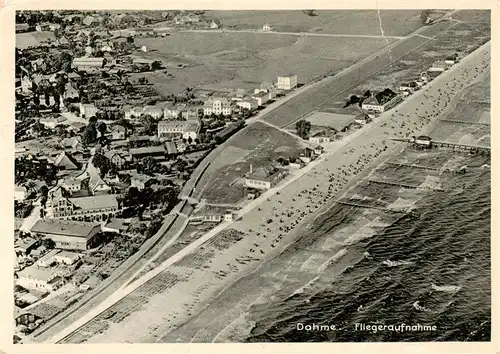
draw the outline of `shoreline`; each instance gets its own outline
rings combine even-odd
[[[366,151],[371,151],[373,154],[374,148],[366,147],[369,143],[368,143],[362,147],[358,146],[364,143],[359,141],[358,136],[366,135],[366,133],[370,134],[370,132],[374,133],[378,130],[382,129],[381,123],[390,119],[394,118],[394,112],[402,108],[407,105],[410,106],[412,105],[412,98],[406,100],[400,105],[399,105],[393,110],[384,113],[387,115],[382,119],[376,120],[370,128],[370,126],[366,127],[369,129],[362,129],[352,134],[356,135],[349,139],[336,150],[326,154],[325,158],[322,158],[319,164],[315,165],[309,172],[291,183],[299,184],[298,188],[294,188],[292,192],[290,187],[286,189],[288,190],[282,192],[282,194],[287,194],[285,193],[293,194],[293,191],[297,192],[301,189],[300,184],[306,182],[312,182],[309,180],[315,180],[315,175],[318,174],[317,170],[325,170],[330,171],[327,167],[333,167],[330,165],[339,162],[337,161],[332,161],[329,159],[335,159],[336,154],[344,153],[344,154],[348,153],[348,149],[353,145],[355,145],[361,149],[365,148]],[[336,195],[343,195],[353,186],[357,184],[364,174],[369,174],[371,171],[370,167],[374,164],[379,164],[385,159],[389,158],[391,154],[395,153],[400,144],[395,142],[390,142],[395,145],[391,147],[384,153],[380,153],[372,160],[365,166],[361,172],[351,172],[350,176],[350,180],[346,179],[349,182],[343,184],[341,189],[336,191]],[[123,326],[125,326],[125,322],[129,322],[134,321],[133,318],[137,320],[142,319],[142,320],[138,322],[144,322],[144,311],[141,311],[139,313],[135,312],[130,315],[130,319],[125,320],[121,323],[114,325],[110,326],[109,330],[104,332],[113,337],[113,332],[120,337],[126,335],[123,330]],[[217,283],[219,283],[219,287],[216,289],[212,289],[217,286],[213,283],[211,291],[206,291],[202,299],[195,300],[196,304],[189,308],[193,310],[196,305],[196,311],[192,312],[199,312],[202,305],[200,302],[198,305],[198,301],[205,304],[211,302],[207,299],[212,299],[214,294],[220,294],[221,290],[220,286],[224,283],[226,284],[230,282],[229,278],[226,278],[225,281],[220,281],[213,280]],[[285,236],[289,241],[286,244],[282,243],[277,248],[272,254],[278,254],[278,251],[281,250],[281,252],[292,243],[294,238],[291,234],[295,234],[300,231],[304,227],[306,227],[310,218],[313,218],[314,215],[310,215],[310,216],[301,221],[301,226],[297,229],[293,230],[290,234]],[[173,299],[182,300],[179,302],[185,302],[183,300],[177,297],[182,296],[186,299],[190,296],[185,292],[193,286],[183,285],[185,286],[178,286],[177,289],[171,289],[171,294]],[[232,228],[240,231],[248,229],[248,224],[252,225],[256,223],[251,221],[252,215],[247,216],[248,214],[257,213],[253,210],[245,215],[244,219],[251,219],[249,220],[243,220],[234,224]],[[207,274],[204,274],[204,271],[193,271],[193,278],[189,280],[192,284],[190,285],[196,285],[197,280],[206,281],[211,279],[204,279],[207,278]],[[450,73],[453,70],[457,70],[462,66],[466,66],[465,60],[475,57],[474,53],[479,53],[486,47],[482,46],[472,53],[469,57],[464,59],[464,62],[449,70]],[[219,266],[213,266],[213,268],[217,268],[228,259],[234,257],[238,250],[234,249],[233,254],[229,254],[229,258],[227,254],[220,255],[218,262]],[[278,205],[272,200],[281,199],[288,196],[278,195],[274,194],[273,196],[269,198],[270,203],[266,203],[264,200],[261,204],[265,204],[269,207],[270,206],[266,204]],[[428,87],[423,89],[419,92],[415,93],[413,99],[414,100],[428,90],[432,90],[433,86],[431,82]],[[157,302],[157,306],[150,305],[154,307],[159,306],[160,301],[157,301],[162,297],[169,294],[164,293],[159,295],[155,295],[155,299],[151,298],[151,303]],[[325,211],[329,209],[335,202],[330,200],[324,204],[320,210],[316,210],[319,212],[325,208]],[[439,81],[441,81],[450,75],[443,74],[445,76],[440,76],[435,79],[435,84],[439,85]],[[243,270],[237,271],[232,278],[243,278],[242,274]],[[185,316],[185,320],[178,319],[175,323],[184,323],[192,317]],[[94,337],[92,337],[92,341],[99,341],[103,335],[97,335]],[[314,182],[310,183],[305,183],[308,188],[313,188]],[[261,261],[257,269],[261,267],[264,264],[270,260]],[[237,248],[241,248],[243,244],[236,244],[231,247]],[[383,135],[371,134],[376,136],[377,138],[384,139]],[[169,330],[163,331],[162,336],[170,331]],[[350,157],[353,159],[357,158],[351,153]],[[171,310],[171,314],[176,313],[177,310]],[[175,329],[173,327],[171,331],[175,330],[180,327],[177,325]],[[301,200],[303,204],[307,203],[307,200]],[[254,267],[251,262],[248,268]],[[422,125],[422,129],[428,125],[429,124]],[[175,264],[172,268],[179,268]],[[289,199],[293,197],[293,196],[288,195]],[[252,241],[246,240],[247,244]],[[434,121],[437,119],[434,118],[430,121]],[[364,155],[359,155],[361,159]],[[146,337],[151,337],[151,335],[146,335]],[[413,106],[417,103],[413,102]],[[239,250],[242,252],[244,253],[244,250]],[[252,272],[256,272],[255,268]],[[314,170],[314,175],[311,175]],[[142,340],[147,339],[143,337]],[[489,42],[485,45],[487,45],[491,42]],[[369,156],[373,156],[370,153]],[[259,220],[258,216],[256,220]],[[440,99],[439,97],[435,99]],[[351,170],[346,167],[346,169]],[[316,219],[318,216],[316,214]],[[142,317],[140,316],[142,312]],[[270,259],[274,259],[274,257]],[[267,258],[268,256],[264,257]]]

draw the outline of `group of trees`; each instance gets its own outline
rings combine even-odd
[[[20,157],[15,160],[15,183],[22,184],[29,180],[44,180],[47,184],[51,184],[56,178],[58,170],[54,165],[45,160],[29,159],[25,157]]]
[[[302,119],[297,122],[295,126],[297,134],[303,139],[306,139],[308,136],[310,132],[311,128],[311,123],[308,121]]]
[[[138,161],[136,166],[138,173],[140,173],[148,175],[153,176],[158,173],[162,174],[166,174],[170,173],[170,171],[168,167],[161,164],[155,159],[152,157],[145,157]]]
[[[370,90],[367,90],[362,96],[352,95],[343,107],[344,108],[354,104],[358,104],[361,107],[364,100],[370,97],[372,93],[371,92]]]
[[[100,153],[96,153],[92,159],[92,164],[99,169],[101,177],[105,176],[105,175],[110,172],[114,172],[118,171],[116,166],[109,158],[104,155]]]
[[[98,141],[98,135],[103,139],[107,129],[105,122],[98,122],[96,116],[89,118],[89,123],[85,128],[82,135],[82,143],[87,146],[94,144]]]
[[[428,24],[430,20],[430,16],[432,12],[432,10],[426,9],[421,11],[420,17],[422,24]]]

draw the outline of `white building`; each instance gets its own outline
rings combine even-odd
[[[429,67],[428,71],[435,72],[445,72],[443,71],[447,70],[448,66],[443,60],[439,60],[435,62],[434,62],[430,68]]]
[[[71,265],[75,263],[79,260],[80,256],[81,255],[75,252],[66,251],[62,251],[54,255],[54,258],[57,263],[62,264]]]
[[[170,121],[160,121],[158,124],[158,138],[171,138],[182,137],[183,139],[187,139],[191,138],[193,141],[198,138],[198,136],[201,126],[200,122],[196,120],[187,120],[185,121],[174,120]]]
[[[25,288],[29,289],[33,289],[37,290],[50,292],[55,290],[61,286],[64,281],[60,274],[49,268],[42,268],[35,265],[23,269],[22,271],[17,272],[17,277],[16,284]]]
[[[259,105],[257,100],[250,98],[252,99],[248,99],[237,101],[236,104],[238,106],[245,109],[252,110],[256,109]]]
[[[372,96],[367,99],[363,101],[361,108],[366,111],[382,112],[386,111],[394,106],[401,101],[401,96],[398,95],[390,90],[386,89],[386,90],[376,93],[372,93]]]
[[[226,98],[211,98],[204,102],[203,113],[207,116],[213,114],[211,113],[218,115],[222,114],[226,116],[228,116],[232,114],[232,109],[230,101]]]
[[[60,252],[60,250],[55,249],[50,251],[39,259],[37,260],[36,265],[40,267],[49,267],[53,265],[56,261],[54,256]]]
[[[415,143],[418,145],[425,147],[430,147],[431,145],[431,138],[427,136],[419,136],[415,138],[414,139]]]
[[[270,94],[266,92],[262,92],[262,91],[260,92],[255,94],[251,97],[256,101],[259,106],[261,106],[268,102],[270,99]]]
[[[266,32],[271,31],[272,29],[272,27],[267,23],[263,25],[262,30]]]
[[[330,138],[328,137],[321,136],[317,136],[315,137],[311,137],[310,136],[309,141],[316,144],[328,143],[330,142]]]
[[[251,167],[249,175],[245,178],[245,186],[251,188],[262,190],[268,190],[275,186],[280,181],[285,177],[285,171],[278,169],[272,166],[258,168],[253,172]]]
[[[287,75],[278,76],[277,84],[277,88],[279,89],[286,90],[291,90],[297,87],[298,82],[297,81],[297,75],[295,74],[285,74]]]

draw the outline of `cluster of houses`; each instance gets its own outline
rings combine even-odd
[[[244,90],[237,90],[228,97],[211,97],[204,102],[203,109],[203,113],[205,116],[209,116],[213,114],[218,115],[230,116],[235,110],[242,109],[246,109],[252,111],[265,105],[270,101],[275,99],[279,93],[289,91],[295,89],[298,84],[296,74],[284,74],[277,77],[277,83],[264,82],[250,94]]]

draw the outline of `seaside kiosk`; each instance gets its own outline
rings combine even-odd
[[[413,144],[414,143],[417,148],[421,148],[426,149],[430,148],[432,144],[432,139],[428,136],[420,135],[422,136],[414,137],[412,139]]]

